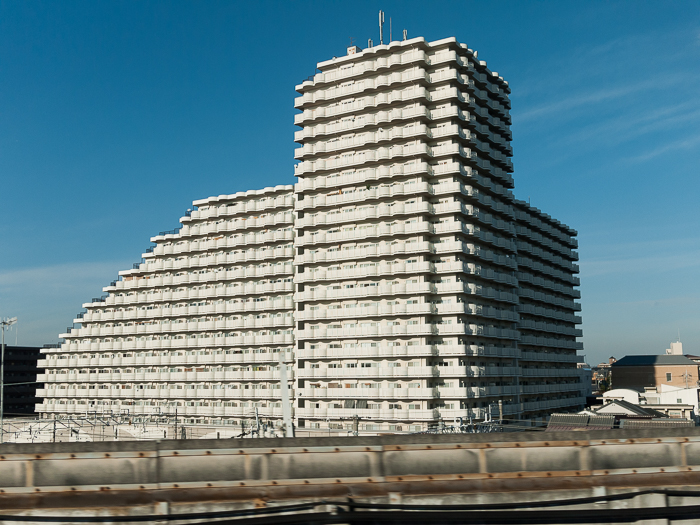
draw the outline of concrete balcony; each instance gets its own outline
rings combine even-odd
[[[376,409],[353,409],[297,408],[295,412],[297,418],[344,420],[350,420],[356,415],[363,419],[376,421],[385,420],[390,421],[395,420],[407,422],[418,421],[433,421],[440,417],[439,412],[435,410],[396,410],[392,411]]]
[[[381,367],[333,368],[307,368],[297,369],[298,379],[367,379],[371,378],[400,379],[408,380],[412,378],[430,378],[442,375],[438,372],[437,367],[429,366],[418,366],[406,367]]]
[[[438,398],[437,390],[433,388],[322,388],[301,388],[297,389],[297,397],[300,399],[313,400],[336,401],[341,402],[347,399],[363,399],[374,400],[378,402],[391,401],[429,400]]]

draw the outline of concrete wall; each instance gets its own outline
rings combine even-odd
[[[672,365],[670,366],[618,366],[612,367],[612,387],[616,389],[621,388],[632,388],[655,387],[662,384],[667,384],[682,388],[697,386],[698,376],[698,367],[687,365]],[[671,373],[671,381],[667,380],[667,374]],[[687,372],[687,386],[685,377]]]
[[[219,440],[40,444],[9,444],[0,446],[0,514],[41,515],[120,515],[168,513],[260,507],[321,500],[390,502],[453,502],[524,501],[600,495],[652,487],[700,487],[700,429],[678,429],[548,433],[534,432],[505,434],[384,436],[380,437]]]
[[[652,487],[700,487],[700,428],[679,429],[544,433],[538,432],[495,434],[382,436],[378,437],[269,439],[33,444],[8,444],[0,446],[0,514],[31,516],[74,516],[155,514],[262,507],[322,500],[421,503],[557,500],[569,497],[594,496]],[[0,516],[1,523],[8,525],[13,522]]]

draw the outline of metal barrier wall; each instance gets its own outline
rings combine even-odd
[[[26,516],[57,515],[75,516],[175,515],[201,508],[210,511],[258,508],[325,500],[401,504],[424,503],[479,503],[587,497],[603,498],[616,493],[653,488],[700,489],[700,428],[547,433],[537,432],[482,434],[314,438],[39,444],[9,444],[0,446],[0,513]]]

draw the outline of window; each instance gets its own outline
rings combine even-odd
[[[672,379],[672,374],[670,373],[666,373],[666,381],[669,381],[669,383]]]

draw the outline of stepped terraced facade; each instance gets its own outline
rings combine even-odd
[[[36,408],[45,414],[68,415],[94,411],[131,414],[138,419],[177,412],[190,421],[238,425],[258,414],[280,420],[279,354],[287,361],[297,427],[347,429],[356,415],[363,431],[419,431],[444,421],[487,418],[538,419],[555,410],[577,410],[584,402],[580,372],[576,369],[579,329],[575,231],[513,196],[508,84],[465,46],[450,38],[430,43],[419,38],[361,50],[349,47],[348,55],[318,64],[319,73],[297,87],[297,184],[198,200],[179,230],[151,238],[154,245],[133,270],[123,271],[102,299],[89,303],[60,348],[46,349],[45,401]]]

